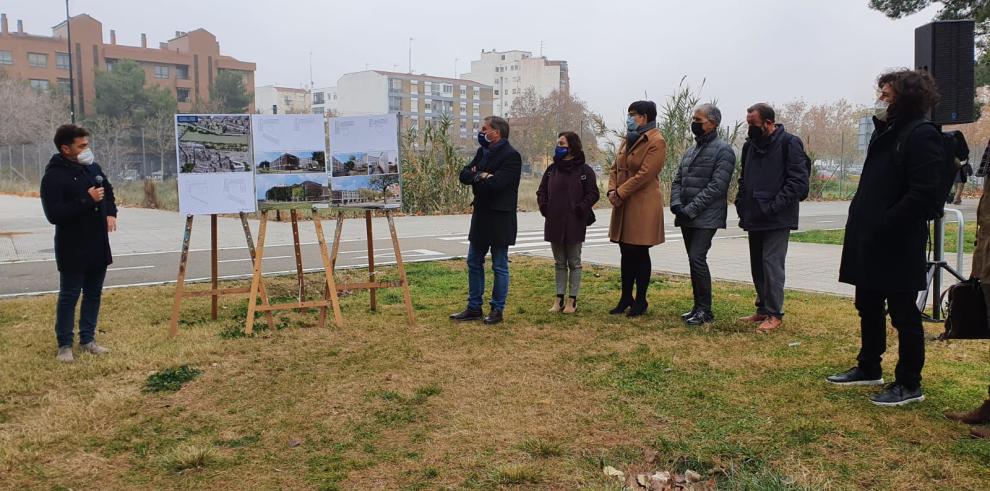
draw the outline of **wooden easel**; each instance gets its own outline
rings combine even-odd
[[[245,330],[245,334],[252,334],[256,311],[265,312],[271,326],[271,312],[279,310],[300,310],[314,308],[320,308],[320,326],[324,327],[326,323],[327,308],[331,307],[334,312],[335,324],[342,327],[342,319],[337,292],[332,272],[332,266],[327,250],[327,245],[323,232],[322,223],[317,210],[312,208],[312,217],[326,274],[326,279],[323,299],[314,301],[305,301],[305,292],[298,227],[298,217],[296,209],[290,209],[298,280],[298,301],[294,303],[269,304],[263,281],[262,272],[266,234],[268,210],[262,210],[259,228],[257,250],[253,262],[254,266],[252,282],[249,291],[249,299]],[[256,303],[260,294],[262,302],[260,306]]]
[[[217,214],[211,214],[211,289],[200,291],[185,291],[185,280],[194,215],[187,215],[182,245],[177,281],[169,327],[169,337],[175,337],[178,333],[178,320],[182,299],[189,297],[211,296],[212,300],[211,311],[211,319],[215,321],[218,317],[218,301],[221,296],[228,295],[234,295],[250,293],[250,288],[230,288],[222,289],[218,288],[218,245]],[[256,253],[254,243],[245,213],[240,211],[240,218],[252,263],[255,261]],[[274,328],[274,322],[270,312],[266,312],[266,318],[270,328]],[[267,293],[262,288],[261,295],[263,304],[268,305]]]
[[[341,284],[338,288],[343,291],[366,289],[370,290],[370,307],[372,311],[377,309],[376,290],[381,289],[402,287],[407,320],[409,326],[414,326],[415,322],[409,284],[404,267],[398,238],[391,210],[386,209],[385,214],[389,226],[399,277],[398,281],[385,282],[376,280],[375,275],[374,252],[374,241],[372,227],[372,210],[365,210],[365,214],[368,254],[368,282],[362,283]],[[345,216],[343,211],[338,211],[336,218],[336,228],[334,237],[332,257],[328,269],[328,277],[333,277],[337,260]]]

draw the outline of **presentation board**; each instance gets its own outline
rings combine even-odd
[[[260,209],[312,208],[314,204],[329,203],[330,193],[326,154],[326,133],[323,115],[252,115],[253,141],[253,154],[255,166],[255,196]]]
[[[251,123],[249,115],[201,115],[175,115],[177,164],[177,181],[180,213],[190,215],[252,212],[256,210],[256,202],[253,198],[254,192],[254,181],[251,148]]]
[[[401,170],[398,135],[398,114],[330,118],[330,149],[331,161],[330,174],[331,206],[341,208],[395,209],[401,207]]]

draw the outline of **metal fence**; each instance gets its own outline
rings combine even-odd
[[[174,147],[173,135],[167,138],[154,139],[142,127],[120,131],[111,137],[94,133],[90,138],[90,144],[96,157],[96,162],[100,164],[104,171],[113,182],[134,181],[147,179],[161,180],[174,176],[176,171],[176,157]],[[0,145],[0,183],[13,184],[31,184],[40,182],[45,167],[55,152],[53,144],[50,140],[36,143],[9,145]]]

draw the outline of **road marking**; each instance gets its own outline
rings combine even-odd
[[[106,272],[131,270],[148,269],[154,268],[157,266],[151,265],[147,265],[143,266],[124,267],[114,268],[108,268]]]
[[[242,258],[238,259],[218,260],[218,263],[245,262],[253,262],[252,258]],[[295,257],[290,255],[286,255],[282,256],[265,256],[263,260],[285,259]]]

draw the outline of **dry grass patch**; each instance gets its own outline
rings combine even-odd
[[[606,315],[618,291],[618,273],[610,269],[587,266],[580,313],[566,318],[544,312],[552,293],[552,265],[543,260],[515,257],[507,323],[497,328],[450,324],[445,315],[462,307],[467,282],[460,262],[410,265],[418,327],[406,328],[399,292],[381,291],[379,314],[368,314],[366,292],[344,296],[345,327],[318,330],[315,311],[277,313],[275,330],[259,321],[255,337],[242,336],[245,300],[224,300],[219,321],[209,320],[208,298],[185,302],[179,339],[166,338],[172,289],[163,287],[106,291],[99,338],[113,350],[105,357],[82,356],[70,367],[54,361],[53,297],[0,301],[0,488],[86,488],[86,482],[110,489],[618,489],[601,471],[603,464],[622,469],[691,469],[718,477],[720,489],[979,489],[990,477],[990,446],[964,437],[967,429],[942,419],[941,410],[976,405],[985,395],[987,367],[985,343],[930,344],[925,380],[928,402],[903,409],[881,409],[868,404],[865,389],[835,389],[821,378],[852,363],[857,347],[857,319],[849,299],[799,293],[787,294],[788,317],[783,332],[758,337],[731,320],[752,310],[752,292],[741,285],[716,286],[716,325],[687,330],[677,316],[690,308],[690,286],[682,279],[656,276],[651,289],[651,313],[638,320]],[[172,391],[144,392],[150,376],[185,365],[203,372]],[[295,285],[292,278],[279,278],[269,284],[273,296],[287,296]],[[656,463],[644,460],[644,448],[656,451]],[[897,353],[893,335],[888,371]]]

